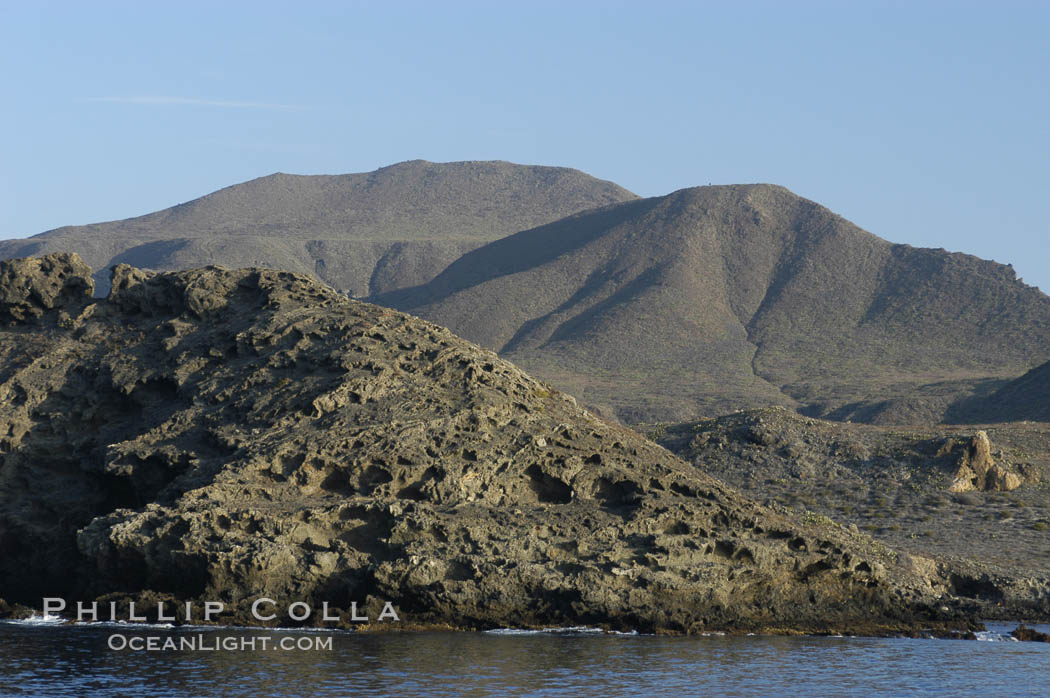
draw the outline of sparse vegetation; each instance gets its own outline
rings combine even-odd
[[[832,526],[837,524],[829,517],[809,510],[803,511],[803,523],[808,526]]]
[[[694,423],[667,426],[660,442],[705,470],[761,500],[771,499],[803,510],[803,522],[816,523],[818,515],[853,524],[887,546],[919,554],[971,558],[1013,569],[1050,570],[1050,559],[1038,547],[1050,518],[1050,501],[1045,483],[1050,483],[1050,426],[1034,424],[1002,425],[995,432],[997,457],[1009,466],[1011,455],[1023,449],[1031,481],[1013,492],[949,492],[953,475],[974,431],[966,429],[880,427],[834,423],[800,417],[787,410],[769,409],[749,411]],[[781,448],[780,443],[800,444],[801,451],[792,458]],[[754,427],[761,423],[763,444],[756,442]],[[800,460],[807,464],[806,477],[798,477]],[[880,452],[884,458],[855,456]]]
[[[873,550],[878,558],[885,563],[893,563],[897,562],[899,556],[898,552],[887,547],[879,541],[874,541],[872,545]]]

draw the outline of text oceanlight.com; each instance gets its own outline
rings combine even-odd
[[[267,651],[331,651],[333,647],[333,637],[321,635],[313,636],[224,636],[199,633],[174,636],[140,635],[129,635],[117,633],[109,636],[107,642],[109,649],[116,651]]]

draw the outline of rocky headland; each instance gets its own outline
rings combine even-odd
[[[392,602],[404,627],[590,626],[658,632],[745,631],[877,633],[971,627],[986,602],[955,584],[946,565],[918,554],[901,552],[828,518],[757,503],[633,431],[603,421],[504,360],[424,320],[346,297],[309,276],[271,270],[215,268],[155,274],[117,265],[107,299],[92,298],[92,272],[75,254],[0,261],[0,598],[37,607],[45,595],[75,600],[220,601],[228,605],[221,623],[252,623],[246,604],[260,597],[330,606],[349,627],[352,606]]]

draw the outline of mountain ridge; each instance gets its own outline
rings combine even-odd
[[[160,269],[185,268],[213,263],[232,267],[267,266],[312,274],[359,297],[426,281],[461,254],[485,242],[595,206],[638,197],[621,187],[570,168],[519,165],[501,161],[470,161],[440,164],[414,159],[369,172],[344,175],[294,175],[276,173],[233,185],[163,210],[128,219],[53,229],[27,239],[0,241],[0,257],[17,257],[59,251],[78,251],[96,271],[96,285],[102,293],[107,289],[109,269],[119,262]]]
[[[610,407],[628,421],[667,421],[762,404],[782,404],[808,410],[814,417],[848,409],[850,404],[902,399],[912,389],[946,380],[957,381],[954,400],[970,395],[977,380],[1012,378],[1050,355],[1047,347],[1050,298],[1019,281],[1011,268],[967,255],[890,243],[823,207],[773,184],[688,188],[668,195],[613,205],[522,232],[467,253],[427,284],[374,297],[374,301],[424,316],[507,356],[601,408]],[[664,409],[623,397],[645,389],[663,390]],[[684,378],[717,397],[694,400],[677,386]],[[938,419],[948,407],[923,403],[924,419]],[[714,381],[702,371],[681,368],[698,362],[713,367]],[[661,388],[652,384],[663,368],[673,373]],[[646,361],[657,367],[636,381],[630,374],[645,373]],[[598,386],[611,380],[622,385],[619,391]],[[886,407],[886,420],[902,409]],[[1029,325],[1043,342],[1027,336]]]
[[[315,276],[347,293],[427,317],[510,357],[543,378],[581,397],[593,410],[626,422],[683,421],[743,408],[780,404],[817,417],[888,424],[929,423],[963,418],[994,391],[1050,357],[1050,308],[1046,295],[1018,280],[1012,268],[964,254],[889,243],[830,210],[779,185],[760,183],[686,188],[646,199],[576,170],[495,162],[432,163],[416,160],[352,175],[267,175],[152,214],[104,224],[56,229],[30,239],[0,242],[0,257],[90,247],[97,291],[105,294],[110,279],[105,267],[123,263],[144,268],[178,269],[217,263],[229,267],[274,266]]]

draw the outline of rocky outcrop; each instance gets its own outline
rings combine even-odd
[[[152,275],[123,265],[115,270],[111,294],[61,321],[22,322],[0,332],[0,597],[38,604],[40,597],[223,600],[230,609],[224,622],[248,622],[246,602],[257,597],[331,605],[345,621],[354,606],[391,601],[406,624],[463,627],[580,625],[676,632],[716,629],[880,631],[967,622],[938,564],[894,551],[828,520],[760,506],[629,430],[606,424],[504,360],[418,318],[349,299],[306,276],[269,270],[205,269]],[[14,278],[38,263],[60,265],[61,259],[11,262]]]
[[[33,259],[0,261],[0,324],[12,324],[39,318],[48,311],[56,309],[83,307],[90,299],[94,286],[90,274],[91,270],[77,255],[64,253]]]
[[[991,445],[986,431],[978,431],[968,445],[965,453],[961,459],[949,490],[953,492],[982,491],[1011,491],[1021,486],[1022,480],[1018,474],[1008,471],[995,463],[991,453]]]
[[[1042,642],[1050,642],[1050,634],[1041,632],[1029,627],[1022,623],[1009,634],[1019,641]]]

